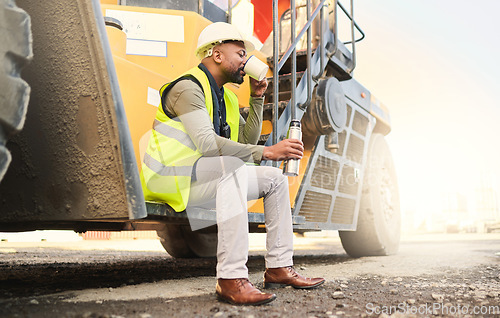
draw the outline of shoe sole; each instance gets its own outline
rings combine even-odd
[[[272,283],[268,283],[264,282],[264,289],[272,289],[283,288],[289,286],[290,286],[296,289],[310,289],[315,288],[323,284],[326,281],[322,281],[310,286],[299,286],[288,284]]]
[[[217,299],[220,301],[228,303],[232,305],[245,306],[256,306],[266,304],[271,302],[275,300],[276,299],[276,295],[272,295],[274,296],[270,298],[259,302],[253,303],[237,303],[225,298],[218,294],[217,295]]]

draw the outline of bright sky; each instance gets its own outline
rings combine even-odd
[[[474,190],[479,184],[480,174],[485,175],[499,190],[500,182],[500,101],[498,97],[500,90],[500,44],[498,32],[500,28],[500,0],[459,1],[455,0],[426,0],[412,1],[390,0],[354,0],[355,18],[367,37],[357,45],[357,66],[354,77],[390,108],[393,130],[388,138],[396,164],[400,188],[402,210],[414,210],[424,215],[441,211],[440,201],[444,193],[458,192],[466,195],[470,205],[474,203]]]

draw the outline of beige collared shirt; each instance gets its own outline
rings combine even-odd
[[[251,162],[260,163],[263,154],[264,146],[256,145],[260,136],[262,124],[263,102],[263,97],[258,98],[254,97],[250,97],[250,109],[248,117],[246,122],[240,115],[239,128],[239,135],[238,142],[227,139],[216,134],[205,104],[205,98],[202,90],[195,82],[188,80],[184,80],[177,83],[167,95],[166,108],[169,113],[178,117],[181,121],[192,140],[202,154],[207,157],[222,156],[232,156],[237,157],[246,162]]]

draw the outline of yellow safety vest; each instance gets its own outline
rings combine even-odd
[[[177,118],[171,119],[164,112],[162,105],[160,104],[157,111],[147,149],[142,165],[141,182],[146,201],[163,202],[168,203],[177,213],[185,210],[189,197],[193,164],[202,156],[187,133],[181,121]],[[230,140],[238,141],[240,116],[237,96],[228,89],[224,89],[224,99],[226,107],[226,120],[231,130]],[[179,77],[192,76],[198,80],[202,87],[205,98],[205,102],[209,116],[213,123],[213,106],[212,93],[207,75],[199,67],[194,67]],[[160,90],[160,97],[163,92],[172,82],[164,85]]]

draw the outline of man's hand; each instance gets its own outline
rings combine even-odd
[[[264,94],[266,90],[268,85],[267,80],[265,77],[262,81],[258,81],[252,78],[250,78],[250,95],[253,97],[262,97]]]
[[[302,141],[295,139],[285,139],[272,146],[265,147],[264,150],[262,159],[267,160],[279,161],[283,160],[292,159],[302,159],[304,149]]]

